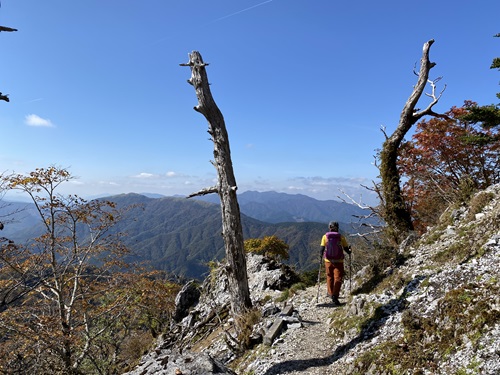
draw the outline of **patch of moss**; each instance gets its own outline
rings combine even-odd
[[[481,373],[480,362],[476,359],[473,361],[468,365],[459,369],[455,372],[455,375],[478,375]]]
[[[298,291],[303,290],[307,288],[307,284],[306,284],[302,282],[301,282],[293,284],[290,288],[284,290],[279,297],[275,298],[277,302],[283,302],[287,300],[292,296],[296,294],[297,294]]]
[[[366,276],[363,283],[359,287],[352,291],[353,295],[363,294],[372,292],[380,282],[384,279],[385,275],[384,276],[383,271],[377,263],[369,265]]]
[[[429,285],[430,284],[429,277],[427,277],[420,283],[420,287],[423,289],[427,288]]]
[[[468,241],[464,240],[459,241],[457,240],[445,249],[435,254],[432,258],[433,261],[439,263],[456,263],[461,262],[472,257],[476,252],[471,247]]]
[[[494,275],[486,282],[490,285],[493,286],[497,284],[498,284],[499,281],[498,276]]]
[[[265,295],[260,302],[262,305],[263,303],[263,305],[272,300],[272,297],[269,295]]]
[[[376,293],[381,293],[388,290],[396,291],[407,285],[411,279],[409,275],[405,275],[399,270],[397,270],[392,272],[381,281],[377,286],[375,290]]]
[[[362,374],[371,373],[396,375],[408,373],[422,375],[424,374],[423,368],[420,362],[413,357],[408,346],[402,340],[398,340],[380,344],[365,352],[357,358],[354,364],[355,371],[353,373],[361,375]],[[436,367],[431,358],[427,358],[427,362],[425,368]]]
[[[429,245],[433,244],[439,240],[442,234],[442,231],[435,229],[428,235],[424,237],[417,243],[417,247],[421,245]]]
[[[495,195],[491,192],[482,191],[474,196],[471,200],[469,204],[469,211],[466,217],[466,221],[471,221],[475,219],[475,215],[482,212],[485,207],[492,201]]]
[[[387,249],[378,250],[378,255],[374,262],[370,264],[366,274],[364,282],[359,287],[352,291],[351,295],[366,294],[376,291],[382,291],[389,286],[395,284],[391,283],[399,276],[394,276],[394,269],[405,263],[408,258],[406,255],[400,254],[392,248],[385,248]]]
[[[364,327],[368,326],[370,322],[377,320],[380,316],[380,310],[381,304],[372,302],[364,304],[363,309],[366,313],[352,314],[346,309],[338,310],[332,314],[331,319],[332,317],[331,327],[334,328],[335,332],[342,332],[346,333],[354,329],[355,329],[357,333],[360,333]],[[366,318],[366,316],[371,314],[370,318]]]

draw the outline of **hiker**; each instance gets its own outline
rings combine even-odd
[[[322,236],[321,245],[321,251],[320,256],[324,259],[327,278],[327,290],[328,294],[331,298],[334,305],[339,306],[341,305],[338,299],[344,274],[344,251],[349,254],[352,253],[344,236],[339,233],[339,226],[338,222],[333,221],[329,223],[329,232]]]

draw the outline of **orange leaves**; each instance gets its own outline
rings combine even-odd
[[[21,372],[30,373],[49,373],[50,369],[30,367],[37,363],[40,356],[49,363],[59,363],[64,372],[73,372],[72,368],[79,368],[83,359],[93,350],[92,341],[106,332],[110,324],[102,322],[116,319],[126,300],[109,294],[111,276],[113,269],[121,266],[120,257],[127,252],[118,235],[107,234],[121,214],[107,201],[87,201],[74,195],[64,196],[57,193],[58,186],[72,178],[69,172],[64,169],[52,167],[46,169],[40,168],[27,175],[13,175],[8,177],[8,188],[21,190],[28,194],[34,203],[45,231],[31,242],[30,247],[2,245],[0,255],[0,297],[3,297],[4,311],[0,313],[0,337],[8,335],[0,344],[0,351],[19,350],[16,354],[21,358],[32,358],[26,362],[14,366],[25,366]],[[13,341],[20,341],[24,345],[14,346]],[[29,348],[39,348],[38,353]],[[102,295],[107,295],[109,299],[103,299]]]
[[[57,187],[72,178],[68,171],[54,167],[37,169],[28,176],[22,175],[8,176],[9,188],[22,190],[29,195],[36,207],[44,231],[27,246],[0,243],[0,359],[0,373],[119,373],[117,361],[132,363],[139,358],[122,358],[120,352],[133,335],[153,338],[161,333],[170,323],[179,286],[168,281],[164,274],[152,273],[141,275],[120,273],[125,269],[122,258],[128,251],[121,241],[122,234],[113,231],[113,225],[121,218],[122,212],[114,203],[100,200],[87,201],[75,195],[63,196],[57,193]],[[142,351],[129,351],[138,357]]]
[[[485,129],[478,125],[463,119],[476,104],[467,100],[462,108],[452,107],[446,114],[449,119],[435,118],[417,123],[416,131],[411,140],[406,142],[401,149],[398,166],[405,183],[403,188],[406,200],[411,209],[412,217],[417,227],[423,230],[426,226],[434,224],[442,211],[450,203],[456,200],[464,186],[464,181],[469,181],[475,189],[484,188],[490,184],[500,182],[500,142],[478,142],[478,140],[494,139],[494,129]]]

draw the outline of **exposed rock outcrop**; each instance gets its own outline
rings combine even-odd
[[[373,275],[372,269],[365,269],[354,275],[351,296],[347,282],[342,293],[343,307],[333,308],[327,304],[323,289],[318,304],[316,287],[300,290],[281,303],[276,302],[280,292],[270,287],[287,288],[295,281],[294,277],[285,275],[289,272],[251,255],[248,261],[251,295],[261,317],[250,335],[256,340],[243,352],[234,330],[235,320],[228,316],[229,297],[222,270],[218,269],[203,283],[200,300],[160,343],[156,351],[143,358],[142,369],[153,368],[176,348],[204,354],[216,359],[221,372],[223,365],[240,375],[315,374],[337,373],[348,374],[500,374],[500,185],[495,185],[473,198],[468,207],[456,207],[444,213],[439,224],[419,239],[413,238],[398,250],[397,262]],[[281,332],[264,344],[263,339],[278,317],[286,322]],[[134,374],[164,374],[160,372],[134,372]],[[288,305],[290,315],[282,316]]]
[[[429,230],[422,238],[400,249],[402,259],[393,267],[381,271],[382,275],[370,289],[359,287],[372,276],[367,268],[355,276],[359,293],[346,299],[346,306],[328,312],[310,302],[314,291],[308,290],[306,296],[295,296],[293,302],[302,318],[316,323],[297,331],[289,331],[273,345],[272,352],[263,359],[259,358],[243,362],[236,370],[243,374],[250,370],[255,374],[320,374],[331,373],[354,374],[479,374],[496,375],[500,372],[500,185],[495,185],[473,198],[469,206],[451,210],[444,214],[439,225]]]
[[[174,322],[179,322],[189,314],[189,309],[196,304],[199,300],[201,293],[195,282],[191,280],[182,287],[181,291],[177,295],[175,301],[175,311],[173,317]]]
[[[140,366],[128,375],[167,374],[175,367],[190,374],[219,374],[232,373],[222,364],[230,362],[240,354],[241,346],[237,336],[234,319],[229,318],[230,298],[227,278],[222,265],[213,269],[200,288],[193,281],[186,284],[176,297],[176,307],[174,317],[174,324],[169,332],[163,336],[155,350],[142,357]],[[299,280],[298,275],[289,267],[269,258],[255,254],[248,254],[247,263],[249,286],[254,304],[261,307],[260,314],[263,318],[255,327],[247,344],[257,345],[263,342],[267,331],[272,325],[275,319],[279,317],[283,323],[282,328],[286,329],[289,325],[300,324],[298,318],[293,316],[293,309],[288,308],[286,314],[282,314],[282,308],[272,301],[278,296],[281,290],[288,288]],[[203,358],[199,360],[195,352],[203,352]],[[281,332],[277,332],[274,338]],[[197,361],[192,360],[196,357]]]
[[[210,375],[214,374],[225,375],[235,375],[235,373],[218,361],[214,359],[207,354],[203,353],[181,352],[169,350],[156,350],[143,357],[140,365],[134,371],[127,373],[130,375]]]

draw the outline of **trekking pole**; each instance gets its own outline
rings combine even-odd
[[[347,255],[349,255],[349,282],[350,280],[349,285],[349,293],[351,296],[352,292],[352,249],[351,252]]]
[[[318,275],[317,282],[318,286],[317,295],[316,303],[320,302],[319,301],[320,285],[321,270],[322,266],[322,256],[321,254],[319,265]]]

